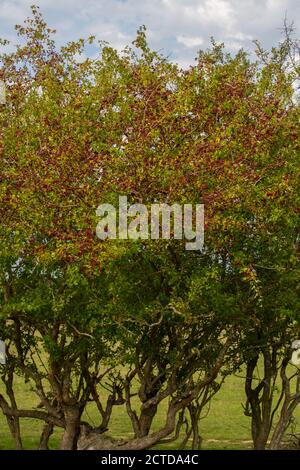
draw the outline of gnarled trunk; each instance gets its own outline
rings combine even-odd
[[[65,422],[65,427],[60,447],[61,450],[77,450],[77,443],[80,431],[80,418],[81,414],[79,409],[77,405],[63,405],[64,418]]]
[[[245,413],[246,415],[251,416],[251,428],[254,450],[264,450],[266,447],[272,424],[272,414],[273,388],[272,380],[275,373],[269,349],[265,349],[263,352],[264,366],[264,378],[258,382],[257,386],[252,387],[252,384],[255,379],[254,374],[256,368],[258,364],[259,355],[257,355],[250,360],[247,365],[247,373],[245,386],[245,390],[247,398],[247,403]]]
[[[138,437],[143,437],[148,435],[150,431],[152,423],[157,411],[157,405],[152,405],[144,409],[142,409],[139,420],[139,427],[140,431]]]
[[[287,376],[288,356],[282,362],[280,373],[282,385],[282,395],[284,399],[281,409],[280,416],[278,421],[275,427],[271,440],[269,448],[273,450],[279,449],[283,439],[286,431],[290,425],[295,409],[299,405],[300,401],[300,373],[294,374],[290,377]],[[291,393],[291,382],[295,377],[296,383],[296,389],[295,393]]]
[[[50,449],[48,447],[49,439],[51,436],[53,432],[54,427],[52,423],[46,423],[43,428],[43,429],[40,440],[38,450],[46,450]]]

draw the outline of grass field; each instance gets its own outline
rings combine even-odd
[[[250,419],[244,416],[242,406],[244,399],[243,380],[235,376],[227,377],[227,380],[218,394],[213,398],[208,416],[201,421],[201,432],[203,439],[203,449],[251,449],[252,446],[250,434]],[[115,407],[111,423],[109,433],[116,438],[122,438],[129,437],[132,431],[129,420],[124,408],[121,406]],[[30,419],[23,419],[21,422],[22,426],[23,444],[26,449],[35,449],[38,445],[42,423],[38,421]],[[33,395],[20,379],[17,383],[17,393],[18,403],[20,407],[30,407],[38,405],[38,401],[34,402],[31,400]],[[5,418],[1,413],[0,418],[0,449],[14,449],[14,443],[10,435]],[[98,416],[94,405],[91,403],[83,419],[93,424],[98,425]],[[49,447],[53,449],[57,448],[60,436],[60,432],[58,429],[51,438]],[[154,428],[158,427],[164,418],[164,409],[160,408],[154,423]],[[296,422],[296,431],[300,432],[300,406],[295,414]],[[172,444],[157,447],[167,449],[176,449],[180,442],[173,442]],[[0,385],[0,391],[4,387]]]

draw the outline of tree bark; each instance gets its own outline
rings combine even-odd
[[[273,367],[271,355],[269,350],[265,349],[262,353],[264,361],[264,376],[262,380],[260,380],[257,386],[252,389],[252,385],[254,378],[254,372],[258,363],[259,355],[257,355],[250,360],[247,365],[247,373],[245,386],[245,390],[247,398],[247,411],[244,411],[246,415],[251,416],[251,429],[253,444],[255,450],[264,450],[266,447],[272,424],[272,407],[273,395],[272,380],[274,377],[275,372]],[[250,405],[251,412],[248,410]]]
[[[79,437],[80,431],[80,417],[81,413],[77,405],[63,405],[64,416],[65,420],[65,427],[60,447],[61,450],[77,450],[77,442]]]
[[[151,428],[152,423],[157,411],[157,405],[152,405],[147,408],[142,410],[140,415],[139,422],[139,427],[140,431],[139,433],[139,437],[143,437],[148,435]]]
[[[275,429],[272,436],[269,448],[273,450],[279,449],[283,438],[286,431],[291,421],[294,412],[296,408],[300,402],[300,376],[298,372],[296,379],[296,393],[291,395],[291,386],[290,382],[294,376],[288,378],[286,371],[288,364],[288,358],[285,358],[282,362],[280,374],[281,378],[282,386],[282,392],[284,397],[284,401],[281,410],[279,420],[276,425]]]
[[[20,426],[19,418],[15,416],[12,416],[6,415],[6,419],[12,436],[15,442],[15,449],[17,450],[21,450],[23,449]]]
[[[43,429],[40,440],[38,450],[49,450],[48,445],[49,439],[51,436],[53,432],[53,429],[54,427],[52,423],[46,423],[43,428]]]

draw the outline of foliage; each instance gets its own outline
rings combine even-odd
[[[268,55],[259,47],[255,62],[243,50],[232,56],[214,41],[210,50],[200,52],[195,65],[184,71],[148,46],[144,27],[139,30],[135,42],[121,53],[101,42],[97,58],[77,60],[94,37],[57,48],[52,34],[36,6],[32,8],[33,16],[16,29],[24,42],[13,52],[0,55],[1,76],[7,87],[7,104],[0,109],[1,133],[0,208],[2,220],[0,242],[1,336],[8,345],[8,365],[2,368],[7,397],[0,395],[0,403],[18,447],[22,447],[19,418],[34,417],[46,422],[42,440],[57,426],[64,429],[61,448],[76,448],[84,411],[91,398],[96,404],[100,416],[97,432],[107,430],[113,407],[124,404],[131,420],[134,438],[118,447],[142,449],[175,437],[185,421],[196,448],[200,445],[198,422],[201,412],[229,374],[246,363],[247,414],[251,415],[254,445],[261,420],[264,430],[259,445],[264,448],[273,420],[271,383],[280,369],[284,378],[291,340],[299,323],[299,103],[293,87],[298,75],[297,64],[289,68],[293,46],[290,36]],[[186,252],[182,241],[151,241],[97,240],[95,232],[97,206],[102,202],[115,202],[119,194],[127,195],[130,202],[205,203],[205,248],[202,253]],[[15,401],[13,386],[14,374],[23,376],[41,401],[41,410],[20,410]],[[255,368],[261,356],[265,359],[265,379],[254,393],[251,387]],[[168,402],[165,420],[159,430],[151,433],[153,420],[162,401]],[[260,392],[264,390],[269,412],[262,417]],[[139,406],[131,405],[137,389]],[[100,392],[104,388],[110,392],[108,396]]]

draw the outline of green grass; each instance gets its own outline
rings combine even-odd
[[[203,449],[251,449],[250,424],[250,419],[244,416],[242,405],[244,401],[243,380],[237,377],[233,376],[228,378],[218,394],[213,398],[208,416],[201,421],[201,434],[203,438]],[[129,419],[123,406],[119,406],[114,409],[109,431],[114,438],[126,438],[133,434]],[[32,419],[22,419],[21,422],[24,447],[28,449],[36,449],[38,444],[43,423]],[[38,400],[33,401],[33,393],[29,390],[29,385],[18,379],[16,385],[16,392],[19,408],[32,408],[38,404]],[[0,449],[14,449],[14,443],[9,432],[5,417],[0,413]],[[98,425],[98,415],[95,406],[92,402],[82,418],[92,424]],[[165,407],[160,406],[152,428],[157,429],[164,420]],[[61,430],[56,430],[50,441],[50,449],[58,448]],[[163,449],[176,449],[179,443],[175,442],[168,445],[157,447]],[[300,407],[296,412],[297,431],[300,432]],[[3,387],[1,383],[0,389],[3,393]]]

